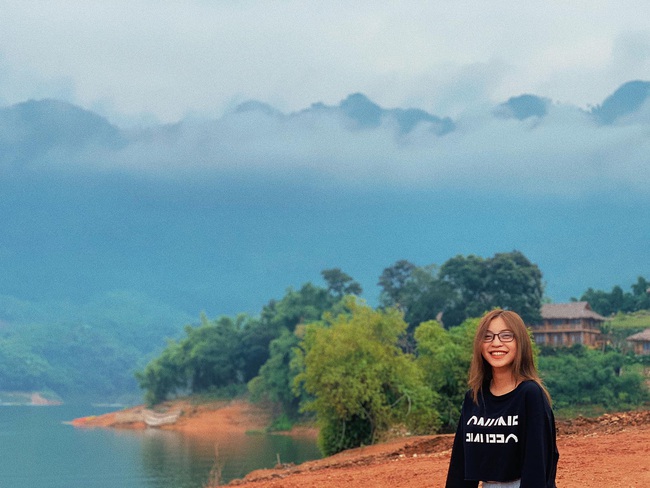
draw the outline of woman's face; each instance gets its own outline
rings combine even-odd
[[[486,335],[493,335],[493,340],[489,342],[482,341],[482,356],[494,370],[502,369],[505,370],[512,368],[517,352],[517,343],[514,337],[513,331],[509,329],[504,320],[500,317],[495,317],[489,324],[486,331]],[[513,338],[510,342],[504,341],[497,334],[501,334],[505,332],[510,333]]]

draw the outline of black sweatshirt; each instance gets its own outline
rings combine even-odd
[[[453,446],[446,488],[476,488],[479,481],[498,481],[503,482],[521,479],[521,488],[554,488],[557,463],[559,456],[556,445],[556,434],[554,416],[541,387],[535,381],[524,381],[512,391],[504,395],[494,396],[486,384],[478,394],[478,404],[473,402],[471,391],[466,394]]]

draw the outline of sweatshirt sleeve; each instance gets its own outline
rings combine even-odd
[[[461,414],[454,440],[445,488],[474,488],[478,487],[478,481],[471,481],[465,480],[465,460],[463,436],[464,431],[463,427],[467,401],[468,397],[466,396],[461,410]]]
[[[526,421],[525,444],[523,453],[522,468],[521,488],[554,488],[558,454],[556,446],[556,436],[554,416],[543,392],[536,384],[535,387],[530,389],[527,393],[525,406],[526,412]]]

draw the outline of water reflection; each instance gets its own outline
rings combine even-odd
[[[222,481],[226,483],[258,468],[275,466],[277,452],[283,462],[302,462],[320,457],[315,441],[309,438],[302,439],[276,435],[190,435],[177,432],[154,429],[137,431],[129,430],[76,428],[63,422],[86,415],[106,413],[107,409],[90,409],[86,406],[37,407],[4,406],[0,408],[0,441],[3,445],[0,460],[0,487],[21,488],[68,488],[73,487],[96,488],[202,488],[208,480],[210,471],[215,461],[215,444],[224,464]]]
[[[142,455],[143,467],[151,486],[158,488],[199,488],[205,485],[209,478],[210,471],[215,464],[215,450],[218,451],[218,461],[222,468],[222,482],[226,483],[236,478],[241,478],[252,470],[272,467],[276,464],[278,455],[282,462],[293,462],[298,463],[321,457],[313,439],[291,437],[279,435],[261,435],[233,434],[213,436],[197,436],[156,429],[149,429],[142,432]]]

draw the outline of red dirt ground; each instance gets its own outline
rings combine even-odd
[[[350,450],[324,459],[308,462],[295,466],[279,466],[274,469],[253,471],[242,480],[234,480],[229,484],[247,488],[308,488],[335,487],[358,488],[443,487],[445,479],[453,436],[449,435],[398,438],[379,445]],[[557,423],[560,457],[556,486],[563,488],[611,487],[616,488],[645,488],[650,486],[650,410],[607,415],[594,419],[581,418]],[[268,416],[260,409],[244,402],[237,401],[215,405],[192,406],[188,403],[175,403],[183,408],[183,415],[176,424],[165,428],[183,431],[189,435],[215,436],[235,431],[262,430],[268,421]],[[115,424],[115,413],[104,416],[73,421],[73,425],[82,426],[144,428],[143,424]],[[294,435],[316,435],[313,429],[303,429]]]

